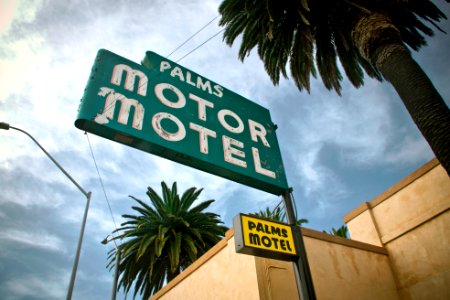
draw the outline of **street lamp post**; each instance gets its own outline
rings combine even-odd
[[[121,253],[115,241],[113,240],[116,252],[115,262],[115,266],[114,275],[112,293],[111,300],[116,300],[116,294],[118,287],[119,267],[120,262],[121,258]],[[111,236],[109,234],[101,243],[105,245],[113,239],[107,239]]]
[[[113,286],[111,299],[114,300],[116,300],[116,293],[118,288],[118,284],[119,272],[118,273],[121,256],[121,255],[120,251],[116,248],[116,262],[114,274]]]
[[[13,129],[21,132],[27,135],[47,156],[70,180],[83,194],[87,199],[82,223],[80,231],[76,253],[75,257],[68,290],[66,300],[71,300],[77,271],[78,265],[81,249],[84,233],[90,202],[91,196],[91,192],[87,192],[74,180],[56,160],[40,145],[34,137],[24,130],[11,126],[7,123],[3,122],[0,122],[0,129],[8,130]]]

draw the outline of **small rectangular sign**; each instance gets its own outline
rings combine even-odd
[[[286,191],[288,187],[274,125],[267,109],[186,68],[153,52],[147,52],[141,66],[135,63],[106,50],[99,50],[91,74],[81,101],[75,126],[80,129],[135,148],[274,194],[279,195]]]
[[[238,214],[233,220],[234,235],[235,239],[236,252],[269,258],[285,260],[291,260],[298,255],[295,245],[292,227],[287,224],[247,215],[243,214]]]

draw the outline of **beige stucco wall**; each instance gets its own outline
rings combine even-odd
[[[369,203],[365,202],[359,206],[356,210],[361,213],[356,218],[346,222],[350,235],[352,239],[378,246],[383,246],[376,225],[373,218],[373,213],[370,209]]]
[[[228,231],[226,237],[208,252],[151,298],[153,300],[157,299],[168,300],[210,299],[225,300],[233,299],[240,300],[254,300],[259,299],[258,285],[256,274],[256,269],[254,257],[246,255],[237,255],[235,252],[234,240],[232,231]]]
[[[338,300],[358,299],[373,300],[385,299],[383,300],[399,299],[397,292],[393,274],[389,262],[389,258],[385,249],[377,247],[371,247],[365,244],[337,237],[333,237],[322,233],[305,229],[304,239],[317,299],[325,300],[329,299]]]
[[[196,299],[230,299],[293,300],[298,299],[298,294],[292,262],[274,260],[236,253],[232,229],[226,238],[151,298],[152,300],[159,299]],[[317,299],[370,299],[398,300],[397,293],[386,250],[380,247],[336,237],[317,231],[303,228],[304,239]]]
[[[381,299],[385,300],[408,299],[450,299],[450,179],[437,161],[433,160],[373,200],[362,204],[343,218],[349,229],[352,240],[344,239],[313,230],[303,228],[302,231],[316,294],[318,300],[334,299]],[[230,229],[225,238],[150,299],[242,299],[249,300],[253,299],[272,300],[298,299],[292,263],[259,258],[235,252],[233,233]]]
[[[315,291],[316,298],[322,300],[344,300],[353,299],[376,300],[395,300],[399,299],[393,275],[386,250],[383,248],[328,235],[314,230],[303,228],[304,241]],[[294,279],[292,263],[260,258],[256,258],[261,300],[273,300],[298,299],[298,294]]]
[[[433,160],[373,200],[363,204],[347,215],[344,219],[347,224],[352,239],[376,245],[383,245],[389,253],[392,268],[399,293],[401,299],[450,299],[450,179],[437,160]]]
[[[450,212],[449,210],[419,227],[402,236],[388,243],[386,247],[391,257],[393,271],[397,278],[398,284],[399,292],[403,299],[450,299]]]

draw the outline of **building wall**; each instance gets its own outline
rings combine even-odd
[[[337,300],[359,299],[372,300],[395,300],[399,299],[386,250],[383,248],[328,235],[314,230],[303,228],[304,241],[316,296],[317,299],[324,300],[330,299]],[[273,300],[298,299],[298,294],[291,262],[286,262],[268,259],[256,258],[261,300]]]
[[[425,223],[399,238],[393,240],[385,246],[388,251],[390,256],[393,270],[398,282],[398,287],[401,299],[450,299],[450,212],[448,211]]]
[[[385,300],[410,299],[450,299],[450,179],[437,160],[433,160],[370,202],[365,202],[343,218],[348,227],[352,240],[337,237],[305,228],[302,231],[316,295],[318,300],[337,299],[381,299]],[[234,244],[233,231],[229,230],[224,239],[157,293],[150,299],[231,299],[294,300],[299,299],[292,262],[272,260],[236,253]]]
[[[392,268],[399,293],[401,299],[450,299],[450,178],[437,160],[433,160],[373,200],[365,203],[348,214],[344,219],[347,224],[352,239],[385,247],[389,255]]]
[[[152,297],[151,300],[160,299],[231,299],[294,300],[299,299],[292,262],[268,259],[236,253],[234,243],[233,232],[231,229],[222,241]],[[303,228],[304,241],[309,262],[317,299],[340,299],[395,300],[399,299],[397,293],[386,250],[384,248],[342,238],[334,237],[318,231]]]
[[[195,300],[205,299],[226,300],[232,299],[241,300],[255,300],[259,299],[258,285],[256,271],[255,261],[253,256],[235,254],[233,233],[231,230],[227,232],[226,237],[210,250],[149,299],[176,300]]]
[[[307,229],[304,229],[304,239],[317,299],[324,300],[345,300],[352,299],[377,300],[381,299],[386,300],[390,300],[399,299],[394,278],[387,253],[384,248],[369,245],[364,243],[353,241],[343,238],[331,236],[327,234]]]

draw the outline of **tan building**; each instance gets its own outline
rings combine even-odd
[[[314,230],[303,228],[305,246],[317,299],[450,299],[450,179],[437,160],[432,160],[414,173],[404,179],[370,202],[365,202],[343,218],[350,232],[351,240],[333,236]],[[230,229],[225,238],[151,298],[153,300],[188,299],[298,299],[298,295],[292,263],[262,258],[236,253],[233,234]]]

